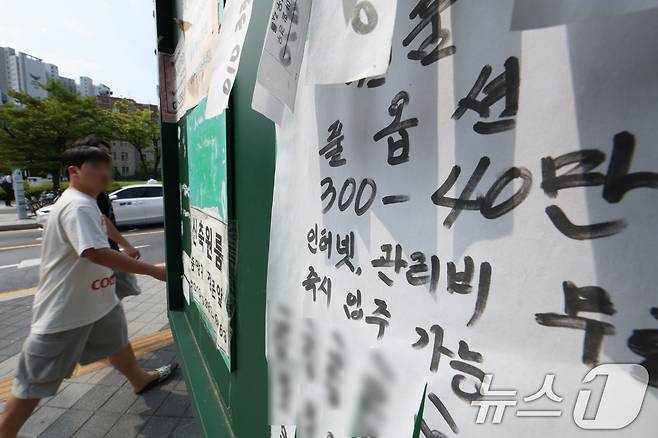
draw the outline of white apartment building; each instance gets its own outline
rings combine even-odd
[[[26,93],[34,97],[41,98],[47,97],[47,92],[40,87],[40,85],[45,85],[47,81],[46,66],[41,59],[25,53],[19,52],[11,57],[12,66],[10,68],[13,88]]]
[[[81,75],[79,85],[72,79],[60,76],[58,66],[54,64],[44,63],[42,59],[20,52],[16,52],[12,47],[0,47],[0,104],[8,101],[7,94],[10,90],[26,93],[34,97],[41,98],[47,97],[47,92],[38,85],[47,83],[48,80],[57,80],[66,88],[73,92],[78,92],[81,96],[90,97],[102,95],[112,95],[111,89],[102,83],[95,87],[92,79]]]
[[[58,81],[59,79],[59,75],[58,66],[53,64],[46,63],[44,64],[45,66],[46,76],[48,80],[54,80]]]
[[[109,96],[113,94],[110,88],[104,84],[100,84],[94,87],[95,91],[95,96]]]
[[[118,173],[123,177],[129,177],[133,176],[138,172],[142,170],[141,162],[137,150],[132,143],[124,141],[111,141],[111,146],[113,158],[113,166]],[[151,162],[154,158],[154,154],[151,152],[146,152],[146,159]],[[157,167],[161,170],[161,161]]]
[[[11,81],[10,58],[11,56],[15,55],[14,49],[7,47],[0,47],[0,92],[6,92],[11,89],[10,86]]]
[[[88,97],[95,96],[95,88],[92,79],[88,77],[84,76],[80,76],[79,80],[78,89],[78,93],[84,97]]]
[[[72,92],[72,93],[76,93],[77,92],[77,88],[75,80],[73,79],[62,76],[60,76],[59,79],[60,84],[65,88]]]

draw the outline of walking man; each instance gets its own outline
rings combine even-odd
[[[107,224],[109,240],[109,244],[111,248],[118,251],[120,246],[126,255],[139,259],[141,256],[140,251],[136,249],[121,235],[116,226],[116,220],[112,204],[108,193],[104,190],[97,196],[97,204],[101,212],[109,221]],[[107,154],[110,159],[110,166],[112,163],[112,153],[110,143],[93,134],[90,135],[77,141],[73,146],[93,146],[98,148]]]
[[[87,364],[106,358],[119,371],[126,376],[135,393],[140,394],[167,380],[178,365],[173,363],[151,371],[144,370],[137,362],[127,337],[127,326],[123,308],[115,294],[113,270],[147,275],[165,281],[165,268],[141,262],[109,247],[106,226],[107,221],[97,207],[96,197],[107,188],[111,175],[110,159],[107,154],[95,147],[77,146],[63,153],[63,164],[69,176],[70,185],[54,205],[44,232],[39,281],[33,305],[31,329],[20,354],[12,392],[0,422],[0,438],[15,438],[41,399],[55,395],[64,378],[70,377],[77,363]]]

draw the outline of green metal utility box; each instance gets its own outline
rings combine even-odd
[[[275,159],[274,125],[267,119],[251,109],[251,98],[271,2],[254,2],[251,21],[241,57],[241,66],[233,87],[228,109],[220,116],[204,121],[205,100],[175,123],[162,123],[163,170],[165,198],[166,256],[168,275],[169,316],[201,433],[208,437],[260,437],[268,435],[267,414],[267,371],[265,357],[265,307],[268,247]],[[216,209],[226,228],[225,236],[214,233],[211,246],[215,246],[217,236],[224,238],[222,249],[227,256],[217,263],[228,270],[229,285],[222,298],[229,300],[230,326],[225,329],[230,337],[228,355],[218,351],[217,341],[203,325],[209,324],[201,308],[185,298],[183,287],[183,257],[190,256],[192,244],[205,241],[206,233],[199,237],[199,225],[203,228],[202,222],[195,217],[195,206]],[[156,0],[156,12],[159,53],[174,53],[181,31],[182,2],[174,0]]]

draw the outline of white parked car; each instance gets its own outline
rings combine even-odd
[[[117,225],[130,225],[164,223],[164,212],[163,189],[161,184],[144,184],[142,185],[132,185],[124,187],[110,194],[116,219]]]
[[[150,184],[132,185],[124,187],[110,194],[110,199],[112,200],[116,221],[118,226],[129,225],[155,224],[164,222],[164,212],[163,189],[161,184],[154,184]],[[47,221],[50,210],[53,205],[49,205],[36,211],[36,221],[39,226],[44,227]]]
[[[37,210],[36,213],[36,221],[37,225],[43,228],[45,225],[47,221],[50,210],[52,207],[52,205],[48,205]]]

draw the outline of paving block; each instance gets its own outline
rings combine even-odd
[[[105,367],[93,372],[89,373],[89,377],[86,383],[97,384],[103,384],[102,382],[103,380],[107,375],[113,371],[113,367]]]
[[[66,382],[71,383],[88,383],[88,381],[94,373],[86,373],[88,374],[77,375],[79,376],[69,378],[65,380]]]
[[[13,356],[17,354],[21,351],[23,342],[15,341],[5,347],[1,349],[0,350],[0,354],[7,356]]]
[[[81,428],[86,421],[93,415],[93,411],[87,411],[70,409],[64,413],[41,434],[40,433],[39,438],[54,438],[71,437],[77,430]]]
[[[14,342],[16,342],[10,339],[0,339],[0,350],[1,350],[10,345]],[[2,328],[1,327],[0,330],[0,334],[2,330]],[[0,335],[4,337],[3,335]]]
[[[73,436],[76,438],[97,438],[105,436],[119,419],[121,415],[113,412],[96,411],[89,419]]]
[[[5,377],[8,375],[14,375],[16,367],[18,363],[18,355],[15,355],[0,363],[0,378]]]
[[[127,414],[147,416],[152,416],[162,404],[169,394],[170,393],[159,388],[155,388],[137,397],[137,398],[127,410]]]
[[[54,397],[46,403],[47,406],[64,408],[66,409],[70,408],[82,397],[89,391],[93,389],[95,385],[84,383],[71,383],[67,386]]]
[[[145,311],[146,312],[141,312],[141,314],[133,320],[136,322],[147,324],[150,323],[159,316],[160,316],[158,313]]]
[[[106,374],[98,383],[103,385],[114,386],[123,386],[127,381],[126,377],[118,371],[112,367],[108,367],[109,371]]]
[[[146,424],[149,418],[137,415],[122,415],[119,419],[112,427],[105,438],[132,438],[136,437]]]
[[[143,312],[148,312],[151,308],[151,304],[146,302],[144,302],[133,308],[136,310]]]
[[[184,391],[187,392],[186,382],[185,381],[183,377],[176,385],[174,388],[174,390],[180,392]]]
[[[126,319],[129,323],[133,321],[137,318],[143,313],[137,310],[129,310],[131,311],[126,311],[125,314]]]
[[[161,323],[148,323],[142,330],[140,330],[141,334],[139,335],[143,335],[156,333],[162,330],[163,324]]]
[[[135,334],[145,327],[147,323],[145,322],[140,322],[135,320],[128,323],[127,328],[128,326],[128,337],[133,339],[136,335]]]
[[[59,387],[56,394],[53,396],[43,398],[39,400],[39,405],[38,403],[37,409],[48,404],[48,403],[60,393],[64,391],[69,384],[69,382],[65,381],[59,386]]]
[[[195,412],[194,407],[191,403],[190,405],[185,412],[183,416],[186,417],[191,418],[195,418]]]
[[[159,325],[158,331],[161,331],[167,325],[168,325],[169,321],[166,313],[163,312],[155,317],[151,322],[150,324],[156,325],[155,324]]]
[[[118,387],[113,386],[95,385],[93,390],[89,391],[80,398],[72,408],[82,410],[96,411],[102,406],[118,391]]]
[[[201,436],[199,433],[196,422],[193,418],[183,418],[178,425],[174,430],[170,438],[196,438]]]
[[[138,396],[134,394],[131,385],[125,384],[118,389],[107,401],[105,404],[100,407],[100,411],[111,412],[122,414],[134,403]]]
[[[186,391],[174,391],[169,392],[167,397],[157,410],[154,416],[173,417],[183,417],[191,403]]]
[[[36,411],[32,415],[21,429],[18,436],[21,438],[36,438],[57,420],[62,415],[67,411],[65,409],[45,406],[44,406]]]
[[[181,420],[179,418],[151,417],[146,425],[142,430],[138,436],[140,438],[165,438],[170,437]]]

